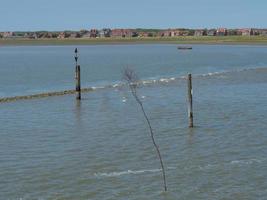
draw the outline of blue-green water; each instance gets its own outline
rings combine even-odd
[[[267,98],[267,47],[247,46],[193,46],[193,51],[178,51],[175,45],[139,45],[123,46],[80,46],[80,63],[82,67],[82,86],[105,87],[106,88],[83,94],[81,102],[75,102],[75,96],[71,95],[5,103],[0,104],[0,199],[126,199],[267,199],[267,140],[266,136]],[[73,88],[73,47],[0,47],[0,92],[2,96],[14,96]],[[128,88],[124,86],[114,87],[106,87],[121,82],[121,71],[125,66],[129,66],[137,71],[144,84],[138,90],[155,131],[155,136],[161,150],[166,169],[167,182],[169,191],[164,194],[161,176],[160,166],[144,119]],[[193,73],[195,129],[187,129],[186,80],[184,76],[189,72]]]
[[[83,87],[101,87],[120,82],[122,80],[121,73],[124,68],[129,67],[135,69],[142,80],[185,76],[189,72],[195,74],[203,74],[244,69],[263,67],[267,66],[267,46],[215,46],[193,45],[193,51],[178,51],[175,45],[110,45],[104,46],[81,46],[77,48],[80,50],[79,63],[81,66]],[[51,91],[56,91],[74,88],[74,72],[75,68],[74,55],[74,46],[46,46],[42,47],[38,46],[32,46],[28,47],[0,47],[0,97],[34,94]]]

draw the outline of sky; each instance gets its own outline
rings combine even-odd
[[[75,30],[96,28],[98,29],[106,27],[111,28],[215,28],[219,27],[234,28],[247,28],[251,27],[258,28],[267,28],[267,0],[47,0],[43,1],[39,0],[0,0],[0,31],[30,31],[45,30],[52,31]]]

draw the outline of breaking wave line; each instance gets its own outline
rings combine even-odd
[[[0,103],[2,103],[20,100],[27,100],[31,99],[48,97],[53,96],[57,96],[75,94],[76,90],[65,90],[63,91],[48,92],[44,93],[36,94],[22,96],[6,97],[0,97]],[[160,84],[167,84],[176,82],[180,80],[185,80],[187,76],[175,76],[171,77],[156,77],[138,81],[137,84],[139,86],[144,86]],[[257,70],[266,70],[267,68],[263,67],[259,68],[250,68],[227,71],[214,72],[201,74],[195,74],[194,76],[195,78],[210,77],[225,75],[233,73],[237,73],[241,72]],[[115,82],[110,84],[98,86],[94,86],[85,88],[82,88],[81,92],[88,92],[95,91],[103,89],[107,89],[111,88],[116,89],[121,88],[126,86],[126,84],[122,81],[117,81]]]

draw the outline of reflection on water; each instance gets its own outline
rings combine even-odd
[[[81,126],[82,120],[81,122],[82,115],[82,111],[81,113],[82,107],[82,100],[77,100],[73,102],[77,103],[76,104],[74,112],[75,112],[76,117],[75,117],[77,121],[78,126]]]
[[[189,145],[193,145],[195,143],[194,138],[196,131],[195,129],[198,127],[193,127],[195,128],[188,128],[187,132],[188,130],[187,136],[188,134],[188,140],[187,141]]]

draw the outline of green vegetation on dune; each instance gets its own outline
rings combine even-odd
[[[0,45],[87,45],[108,44],[136,44],[155,43],[159,43],[182,44],[258,44],[267,45],[267,37],[261,36],[198,36],[200,37],[194,36],[179,36],[177,37],[154,37],[132,38],[79,38],[57,39],[53,38],[49,39],[24,39],[20,38],[10,39],[0,39]]]

